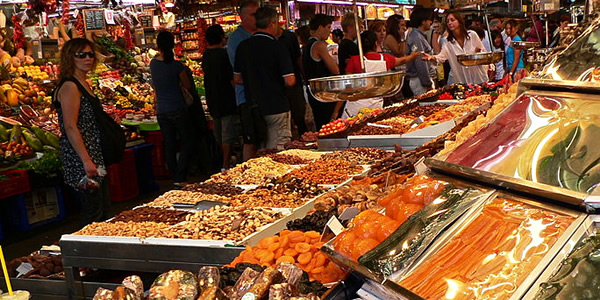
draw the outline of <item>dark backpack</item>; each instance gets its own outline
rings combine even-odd
[[[111,116],[103,110],[102,106],[98,98],[94,97],[90,97],[90,99],[99,130],[100,134],[100,141],[102,149],[103,160],[106,167],[107,166],[120,162],[125,149],[126,139],[123,130],[119,124],[115,122]],[[90,96],[88,91],[84,88],[78,80],[74,78],[66,78],[61,81],[54,93],[54,101],[55,105],[60,105],[56,97],[56,93],[65,81],[71,81],[75,83],[82,94]]]

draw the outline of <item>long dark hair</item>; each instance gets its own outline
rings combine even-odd
[[[369,52],[372,52],[376,50],[377,38],[377,37],[374,31],[368,30],[363,32],[362,32],[360,36],[362,44],[363,51],[365,54]]]
[[[399,27],[400,23],[404,18],[402,15],[394,14],[387,19],[386,24],[386,31],[388,35],[392,35],[396,40],[396,41],[400,41],[403,37],[400,34]]]
[[[60,52],[60,79],[73,76],[75,69],[75,53],[80,52],[87,46],[91,47],[91,51],[97,51],[94,43],[84,38],[75,38],[66,42],[63,46]],[[97,58],[95,58],[92,70],[96,68]]]
[[[166,63],[170,63],[175,60],[174,59],[174,54],[173,49],[175,44],[174,41],[174,37],[170,32],[166,31],[161,31],[157,36],[157,46],[161,51],[163,55],[164,61]]]
[[[465,39],[469,39],[470,38],[467,31],[464,18],[460,13],[454,12],[452,12],[448,14],[446,18],[446,23],[447,21],[449,16],[452,15],[458,21],[459,25],[459,29],[461,32],[465,37]],[[456,38],[451,30],[448,30],[448,36],[447,38],[448,42],[453,42],[457,39]]]

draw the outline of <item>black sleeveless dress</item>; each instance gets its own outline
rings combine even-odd
[[[321,59],[317,61],[312,56],[312,46],[319,40],[316,38],[311,36],[302,54],[303,65],[307,80],[324,77],[333,76],[327,68],[323,60]],[[335,102],[329,103],[320,102],[314,98],[312,94],[308,91],[307,93],[309,102],[314,116],[317,131],[324,125],[330,121],[336,104]]]
[[[64,80],[58,85],[57,89],[59,89],[65,81],[71,81],[75,83],[82,94],[80,101],[80,105],[77,124],[86,149],[93,162],[99,167],[104,165],[100,140],[100,133],[92,105],[101,105],[99,99],[88,92],[76,78],[69,78]],[[79,182],[86,174],[83,163],[73,147],[68,140],[64,124],[62,108],[58,99],[54,99],[54,104],[57,110],[61,133],[60,142],[60,147],[64,169],[64,182],[69,185],[75,188]],[[99,181],[103,178],[97,178]]]

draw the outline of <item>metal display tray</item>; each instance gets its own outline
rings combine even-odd
[[[580,240],[595,233],[600,227],[600,215],[588,215],[579,227],[575,231],[568,242],[564,246],[532,285],[528,292],[524,295],[523,299],[527,300],[530,299],[534,299],[538,291],[541,284],[549,280],[549,279],[554,273],[560,265],[568,256]]]
[[[420,265],[433,256],[474,220],[484,208],[486,204],[498,197],[519,201],[538,208],[574,217],[575,219],[544,256],[538,265],[528,272],[529,274],[509,299],[514,300],[522,298],[537,278],[546,268],[564,246],[570,241],[571,237],[584,221],[587,216],[585,213],[555,205],[545,203],[500,191],[498,191],[487,199],[474,206],[451,226],[448,230],[438,237],[434,243],[429,248],[409,270],[399,277],[389,278],[387,285],[401,287],[397,282],[407,277],[417,269]]]

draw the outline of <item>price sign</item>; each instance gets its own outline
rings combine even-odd
[[[85,29],[87,31],[96,31],[105,30],[106,28],[105,18],[103,9],[84,9],[83,12],[83,17]]]
[[[139,15],[138,18],[140,22],[142,28],[153,28],[153,20],[152,15]]]

